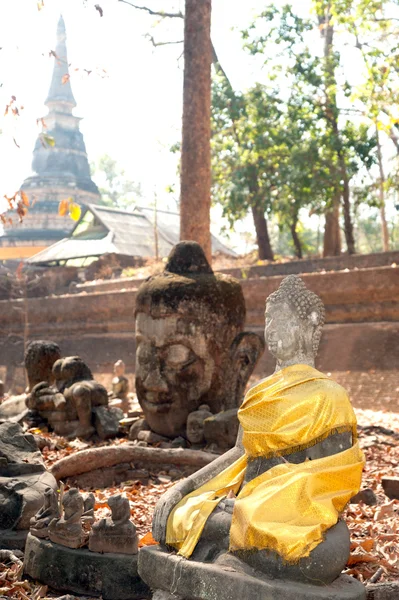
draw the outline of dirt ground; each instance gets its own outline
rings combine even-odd
[[[357,409],[360,442],[366,457],[366,463],[363,479],[363,488],[370,488],[376,494],[377,504],[370,506],[361,502],[357,504],[349,504],[344,515],[351,532],[351,555],[345,572],[365,583],[377,578],[380,583],[399,580],[399,555],[397,542],[399,533],[399,500],[390,500],[384,493],[380,479],[385,475],[399,476],[399,412]],[[140,481],[127,481],[117,487],[92,490],[96,498],[95,511],[97,519],[110,515],[107,498],[116,493],[123,493],[130,501],[132,519],[137,527],[142,546],[153,542],[151,534],[151,521],[154,508],[159,497],[174,483],[164,472],[152,472],[147,485],[143,485]],[[26,581],[21,578],[21,569],[16,565],[0,563],[0,597],[11,598],[18,600],[39,600],[39,598],[61,598],[63,594],[50,590],[38,583]],[[46,434],[49,445],[42,450],[46,464],[50,467],[56,460],[82,449],[82,442],[69,442],[52,434]],[[109,443],[123,443],[122,438]]]

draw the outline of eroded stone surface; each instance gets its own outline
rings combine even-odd
[[[56,433],[70,437],[90,437],[95,431],[93,424],[93,410],[99,407],[108,408],[108,395],[106,389],[100,384],[94,381],[89,368],[80,357],[74,356],[56,360],[52,368],[52,377],[55,382],[53,386],[47,381],[36,384],[27,398],[27,406],[31,409],[38,412],[50,425]],[[107,427],[101,427],[102,423],[100,418],[100,425],[101,433],[107,437]]]
[[[138,550],[138,538],[134,524],[130,520],[130,509],[129,500],[121,495],[116,495],[111,497],[108,501],[112,513],[111,518],[101,520],[93,525],[89,538],[89,549],[93,552],[108,553],[137,554]]]
[[[101,597],[105,600],[142,600],[151,597],[151,592],[138,575],[137,566],[138,555],[114,554],[105,554],[90,552],[87,548],[72,549],[29,535],[26,544],[24,564],[24,573],[34,579],[52,587],[57,590],[67,591],[81,595],[88,596]]]
[[[200,446],[204,443],[205,439],[204,434],[205,420],[213,416],[213,414],[211,413],[208,405],[201,405],[198,410],[193,412],[188,415],[186,429],[186,433],[188,441],[194,446]],[[233,443],[235,443],[235,437]]]
[[[207,418],[204,424],[204,434],[207,444],[217,444],[219,448],[225,451],[234,446],[238,434],[239,424],[237,415],[238,409],[230,409]]]
[[[88,540],[82,526],[82,517],[84,510],[84,500],[77,488],[72,488],[64,494],[62,499],[63,515],[58,519],[53,519],[50,524],[48,530],[49,537],[52,542],[71,548],[80,548]]]
[[[60,511],[58,493],[49,487],[45,492],[44,497],[44,503],[42,507],[30,521],[30,532],[37,537],[47,539],[49,535],[49,526],[53,519],[57,520],[61,517]]]
[[[298,582],[271,579],[254,571],[248,566],[242,571],[238,571],[232,568],[224,568],[215,564],[199,563],[165,552],[154,546],[140,549],[138,573],[145,582],[151,581],[151,587],[155,590],[160,590],[170,594],[172,589],[178,600],[237,600],[253,600],[257,599],[268,600],[366,600],[366,592],[364,586],[356,580],[343,574],[330,585],[310,585]],[[163,600],[165,596],[159,595]]]
[[[36,446],[33,436],[29,434],[25,434],[20,426],[15,423],[5,423],[0,425],[0,544],[5,547],[23,548],[25,538],[32,518],[43,505],[45,493],[47,488],[57,489],[57,484],[53,476],[46,471],[41,455]]]
[[[263,348],[263,341],[255,334],[243,333],[245,314],[245,302],[239,282],[227,276],[213,273],[200,246],[194,242],[182,242],[174,246],[163,273],[150,278],[140,286],[136,300],[136,391],[148,425],[155,433],[171,438],[186,434],[187,416],[198,409],[201,404],[207,404],[213,414],[240,405],[246,384]]]

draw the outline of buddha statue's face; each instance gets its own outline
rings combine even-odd
[[[180,313],[159,318],[143,312],[138,312],[136,322],[136,388],[138,399],[150,428],[157,433],[171,437],[184,433],[188,415],[204,403],[203,398],[211,388],[216,366],[216,354],[220,352],[220,348],[216,349],[214,336],[206,336],[201,326],[190,317]]]
[[[300,355],[303,350],[303,334],[304,324],[295,309],[290,306],[288,302],[276,303],[267,302],[266,309],[265,340],[270,353],[280,362],[300,361]]]

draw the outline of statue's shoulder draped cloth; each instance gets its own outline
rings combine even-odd
[[[309,365],[293,365],[275,373],[249,390],[239,411],[239,418],[243,431],[244,455],[218,475],[180,501],[170,514],[167,525],[166,543],[177,549],[182,556],[191,556],[204,528],[207,519],[220,501],[232,491],[237,495],[234,508],[230,536],[230,550],[268,549],[276,551],[288,562],[294,562],[307,555],[322,541],[325,531],[337,523],[340,514],[349,500],[360,488],[364,459],[357,440],[355,415],[345,389]],[[297,464],[283,462],[243,485],[247,461],[257,457],[283,457],[311,447],[333,434],[351,431],[353,443],[349,449],[326,457]]]

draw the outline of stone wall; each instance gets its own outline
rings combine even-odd
[[[327,323],[321,345],[318,365],[321,370],[333,373],[353,390],[355,403],[363,407],[366,389],[379,390],[379,376],[385,376],[384,391],[378,394],[379,401],[387,403],[386,398],[398,398],[399,381],[395,384],[395,377],[386,375],[395,372],[399,364],[399,268],[380,267],[349,272],[336,272],[305,274],[303,278],[308,287],[320,295],[326,305]],[[0,301],[0,378],[6,379],[7,388],[13,385],[15,391],[22,391],[24,384],[24,375],[22,367],[24,340],[44,338],[51,339],[60,344],[63,355],[79,354],[90,366],[98,378],[108,386],[111,380],[113,363],[120,357],[125,361],[132,383],[135,358],[134,319],[135,289],[96,293],[86,293],[11,301]],[[261,277],[242,280],[247,307],[247,329],[263,334],[265,298],[279,286],[282,277]],[[273,361],[266,351],[257,368],[257,377],[264,376],[272,371]],[[359,373],[368,374],[367,384],[360,388],[358,384]],[[369,404],[374,392],[367,396]]]
[[[399,251],[393,251],[362,255],[345,255],[320,259],[307,259],[292,261],[284,263],[273,263],[265,265],[256,265],[251,267],[222,269],[221,272],[243,280],[262,277],[285,276],[291,274],[299,274],[323,272],[352,270],[394,266],[399,265]],[[85,291],[89,293],[93,291],[119,291],[137,288],[143,280],[135,278],[122,278],[102,281],[90,281],[76,286],[77,291]]]

